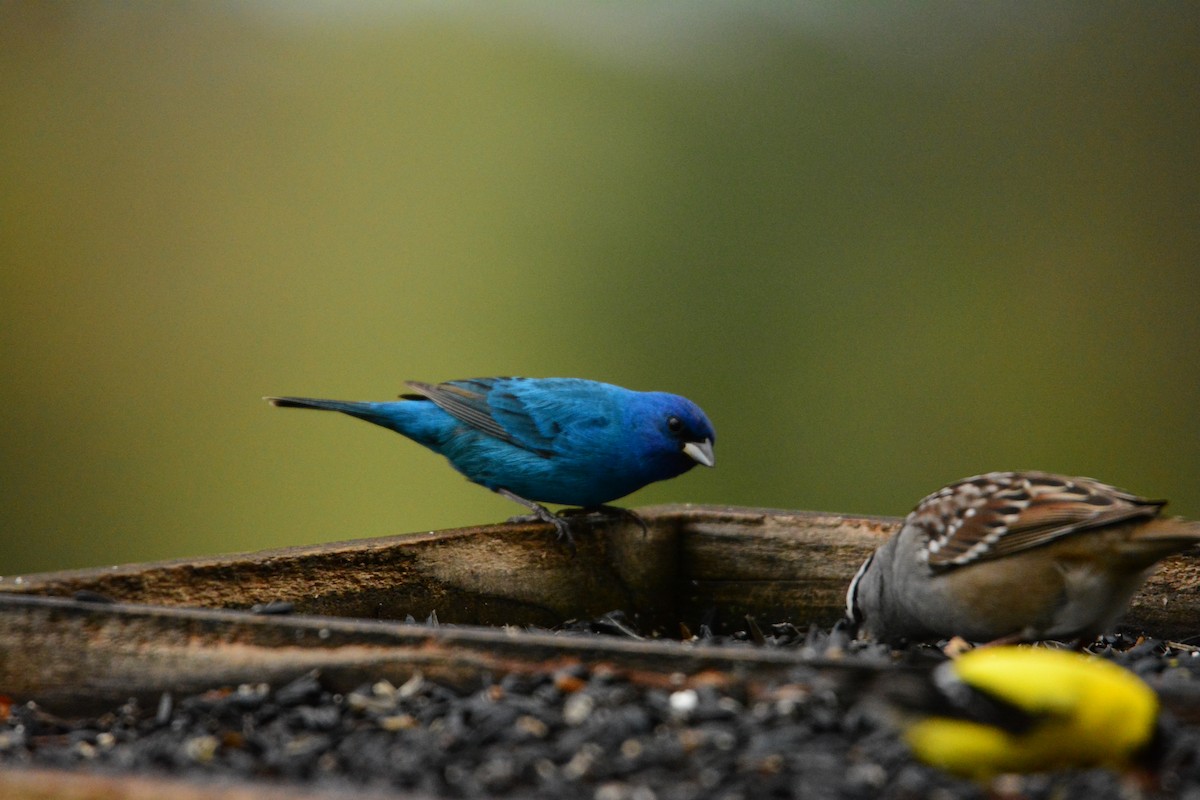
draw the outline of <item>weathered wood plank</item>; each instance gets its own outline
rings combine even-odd
[[[899,526],[897,519],[735,508],[720,509],[696,508],[690,513],[679,511],[680,538],[681,616],[690,626],[703,619],[719,631],[744,626],[747,614],[765,622],[788,621],[801,626],[810,624],[831,625],[844,614],[846,588],[853,573],[870,552]]]
[[[543,672],[575,664],[618,670],[636,682],[673,687],[689,680],[740,682],[750,691],[771,680],[808,681],[817,669],[824,680],[861,670],[862,666],[804,660],[794,651],[560,635],[518,630],[621,609],[638,618],[639,627],[675,634],[681,621],[695,631],[704,622],[718,630],[742,626],[747,615],[763,623],[830,624],[842,614],[846,584],[864,558],[897,527],[896,519],[725,507],[665,506],[640,510],[650,530],[626,522],[601,525],[579,535],[577,554],[554,542],[547,525],[500,525],[214,557],[0,578],[0,691],[18,701],[32,699],[66,715],[110,707],[133,696],[152,704],[163,691],[185,694],[217,686],[266,681],[278,685],[316,668],[328,684],[342,691],[384,678],[398,685],[416,673],[439,682],[469,686],[513,672]],[[1127,620],[1154,635],[1179,640],[1200,633],[1200,558],[1189,555],[1170,558],[1134,600]],[[79,798],[160,796],[164,781],[48,773],[0,773],[0,795],[24,798],[51,796]],[[1189,687],[1161,687],[1165,706],[1181,719],[1200,719],[1200,696]],[[195,787],[194,797],[219,800],[262,795],[263,787],[249,783]],[[282,617],[253,615],[239,609],[276,600],[291,601],[300,615]],[[421,619],[434,610],[443,622],[469,626],[435,628],[391,622],[409,614]],[[95,592],[122,601],[112,605],[65,600],[78,591]],[[190,784],[169,785],[172,795],[189,796]],[[335,793],[314,793],[311,800],[335,800]]]
[[[636,617],[643,628],[673,635],[681,622],[695,630],[703,622],[720,630],[742,625],[747,614],[762,621],[830,625],[843,613],[845,586],[863,559],[897,527],[898,519],[731,507],[672,505],[640,509],[649,533],[626,520],[599,525],[579,535],[577,554],[555,541],[543,524],[507,524],[298,547],[242,554],[0,578],[0,591],[65,596],[85,589],[127,602],[214,608],[242,608],[279,599],[292,602],[300,613],[382,619],[424,618],[434,611],[444,623],[551,627],[566,619],[594,616],[618,608]],[[1183,637],[1200,634],[1200,558],[1181,556],[1168,560],[1134,601],[1126,621],[1162,636]]]
[[[647,620],[651,625],[674,620],[674,599],[670,593],[677,562],[674,524],[651,525],[648,533],[628,520],[603,525],[577,535],[577,553],[554,541],[547,525],[511,524],[378,538],[239,554],[0,578],[0,592],[69,597],[80,591],[94,592],[123,602],[213,608],[244,608],[277,600],[291,602],[299,613],[378,619],[424,618],[435,611],[441,621],[460,624],[552,626],[574,617],[598,615],[614,609],[651,609],[661,612],[661,620]]]
[[[310,789],[264,781],[183,779],[126,775],[114,775],[46,769],[8,769],[0,772],[0,796],[6,800],[163,800],[167,798],[174,800],[430,800],[430,795],[397,790],[379,791],[358,787]]]
[[[572,664],[609,665],[638,682],[666,686],[679,684],[676,674],[718,673],[739,680],[776,678],[804,665],[793,651],[714,647],[659,640],[637,640],[585,635],[567,635],[478,627],[440,627],[329,617],[265,617],[244,612],[119,604],[105,605],[29,595],[10,595],[0,599],[0,686],[16,701],[32,699],[53,710],[71,714],[111,706],[132,696],[153,703],[163,691],[184,694],[247,682],[282,684],[316,668],[336,691],[348,691],[364,683],[386,678],[398,685],[416,673],[448,685],[469,686],[510,673],[543,673]]]

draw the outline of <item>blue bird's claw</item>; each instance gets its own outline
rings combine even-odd
[[[615,518],[636,523],[642,530],[643,538],[648,535],[648,524],[640,515],[630,509],[609,505],[600,505],[587,507],[562,509],[559,514],[565,517],[588,516],[594,515],[611,520]]]
[[[548,521],[556,528],[556,541],[565,541],[573,556],[576,551],[576,545],[572,534],[571,534],[569,522],[562,518],[552,514]]]
[[[540,504],[525,499],[505,489],[496,489],[497,493],[530,509],[532,514],[511,518],[509,522],[519,522],[536,520],[548,523],[556,529],[556,540],[565,541],[573,555],[576,551],[576,546],[567,520],[556,515]]]

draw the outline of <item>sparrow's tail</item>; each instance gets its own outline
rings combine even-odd
[[[1147,567],[1156,562],[1174,554],[1188,552],[1200,544],[1200,522],[1188,520],[1178,517],[1156,518],[1133,526],[1126,541],[1120,547],[1129,565],[1134,566],[1140,565]]]
[[[1189,543],[1193,544],[1200,543],[1200,521],[1187,520],[1181,517],[1167,517],[1154,519],[1134,529],[1134,537],[1140,541],[1171,541],[1178,542],[1181,550],[1186,548]]]

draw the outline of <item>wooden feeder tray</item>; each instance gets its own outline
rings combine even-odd
[[[900,524],[897,519],[731,507],[672,505],[637,509],[648,529],[621,518],[580,527],[574,554],[542,523],[511,523],[212,557],[0,578],[0,693],[69,716],[111,707],[133,697],[152,702],[164,692],[184,694],[224,685],[288,682],[315,668],[338,692],[384,678],[398,685],[417,672],[431,680],[462,684],[516,672],[544,672],[571,664],[606,665],[639,682],[664,685],[698,673],[732,682],[767,682],[803,662],[795,651],[679,644],[681,629],[744,630],[747,615],[765,623],[831,626],[844,612],[844,590],[859,564]],[[1175,638],[1200,632],[1200,559],[1190,555],[1169,559],[1136,597],[1125,621],[1162,638]],[[618,608],[659,639],[556,635],[548,630],[570,619],[591,619]],[[62,797],[90,797],[100,782],[134,797],[141,778],[115,779],[50,771]],[[26,788],[33,772],[0,773],[0,796],[41,797]],[[247,786],[189,786],[190,797],[233,798]],[[251,607],[274,602],[292,603],[294,614],[253,614]],[[441,626],[423,623],[433,613]]]

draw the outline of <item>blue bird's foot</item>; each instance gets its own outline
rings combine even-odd
[[[572,553],[576,553],[576,546],[567,520],[553,513],[543,506],[535,502],[527,500],[505,489],[496,489],[497,493],[530,509],[532,514],[510,518],[509,522],[541,521],[548,523],[556,529],[556,539],[560,541],[565,540]]]
[[[648,533],[648,526],[645,520],[637,513],[629,509],[608,505],[600,505],[581,508],[570,508],[561,510],[560,515],[569,517],[585,515],[599,515],[610,518],[618,518],[636,523],[641,529],[644,538]]]

